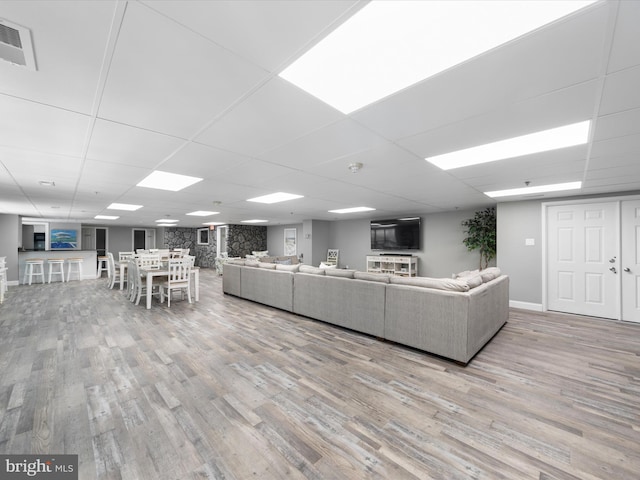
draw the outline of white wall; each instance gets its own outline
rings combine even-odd
[[[462,243],[465,228],[460,224],[463,220],[474,217],[474,210],[422,215],[422,246],[419,251],[396,252],[417,256],[419,276],[449,277],[454,273],[465,270],[478,268],[479,256],[478,252],[469,252]],[[325,259],[328,248],[339,248],[339,265],[342,269],[347,267],[362,271],[366,270],[366,255],[377,255],[383,252],[372,251],[370,247],[370,219],[361,220],[321,221],[305,221],[303,234],[310,233],[312,246],[311,259],[308,252],[304,251],[304,263],[318,266]],[[268,227],[268,243],[270,252],[283,242],[283,231],[286,226]],[[298,242],[300,246],[300,236]]]
[[[18,215],[4,214],[0,214],[0,256],[6,256],[6,263],[8,270],[7,280],[10,282],[18,282],[18,250],[21,228],[21,219]]]

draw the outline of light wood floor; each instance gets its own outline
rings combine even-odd
[[[0,311],[0,453],[78,453],[81,479],[359,479],[640,479],[640,325],[567,315],[512,311],[508,323],[467,367],[403,347],[222,294],[221,281],[211,269],[202,272],[201,303],[173,302],[171,309],[155,303],[151,310],[130,304],[120,291],[106,289],[106,279],[58,284],[11,287]]]

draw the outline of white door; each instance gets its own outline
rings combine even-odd
[[[622,221],[622,237],[621,241],[622,249],[621,263],[622,301],[622,319],[627,321],[640,322],[640,200],[622,201],[621,213]]]
[[[551,310],[615,319],[620,319],[619,257],[619,217],[617,201],[597,204],[583,204],[550,206],[547,211],[547,307]]]

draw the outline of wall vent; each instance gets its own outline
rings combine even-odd
[[[29,29],[0,18],[0,58],[15,65],[22,66],[32,70],[37,70],[31,37],[31,33]]]

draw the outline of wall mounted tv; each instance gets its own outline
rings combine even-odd
[[[407,217],[402,218],[383,220],[371,220],[371,249],[388,251],[395,250],[416,250],[420,249],[421,231],[421,222],[419,217]]]

